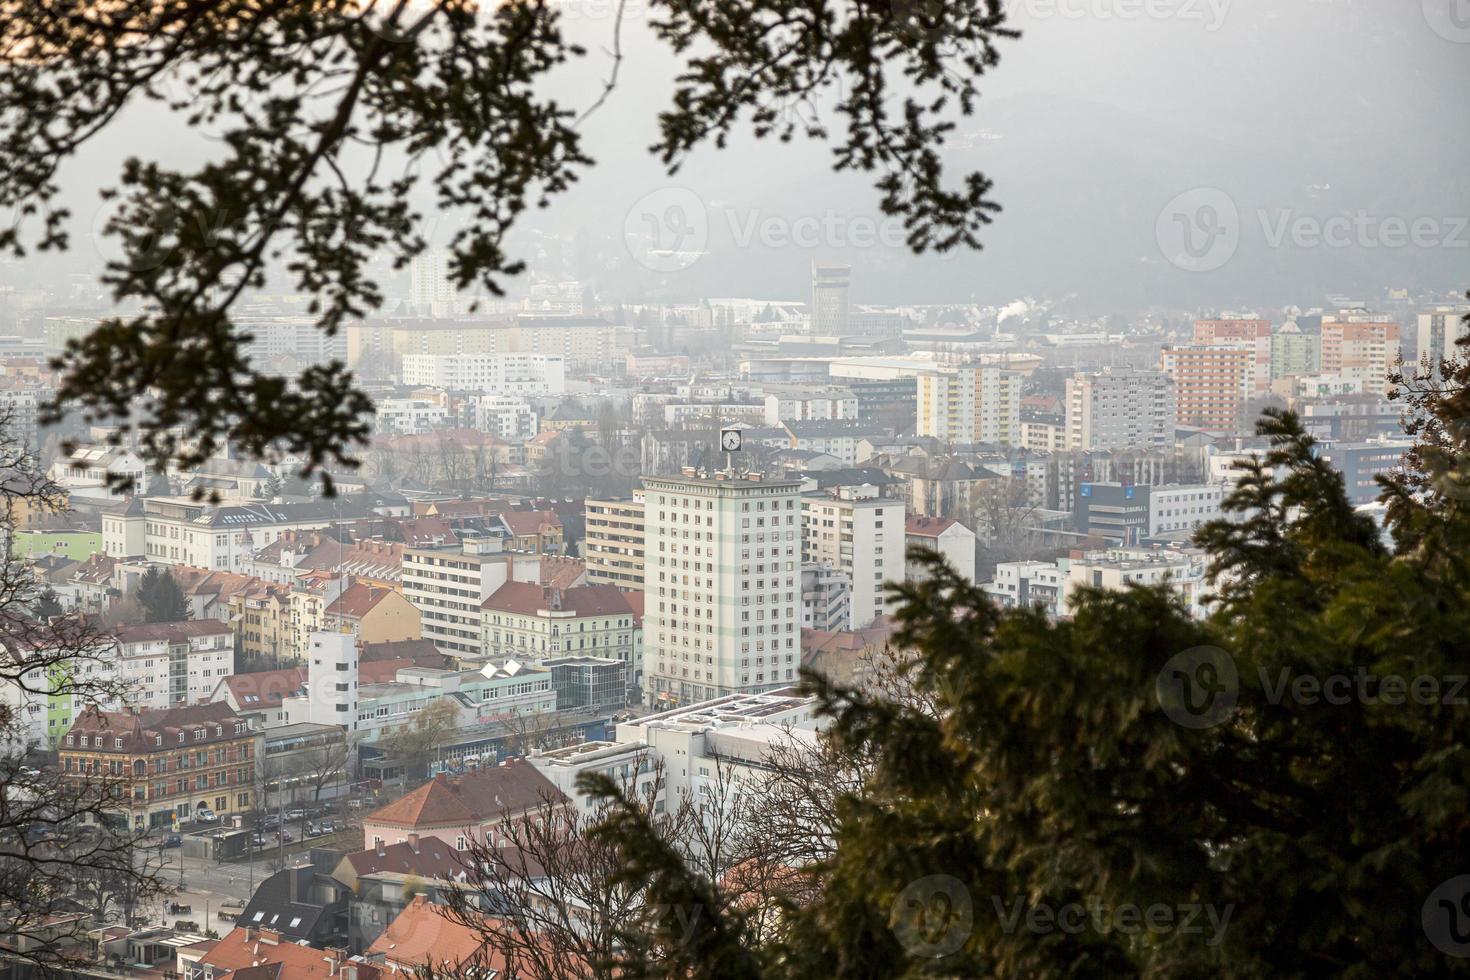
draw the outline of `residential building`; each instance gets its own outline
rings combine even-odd
[[[210,693],[207,701],[225,703],[250,725],[251,730],[276,729],[287,724],[283,700],[288,697],[304,697],[306,692],[307,672],[302,666],[283,669],[234,674],[222,678]]]
[[[1195,320],[1192,343],[1198,346],[1233,349],[1250,352],[1248,371],[1247,390],[1253,394],[1268,389],[1272,363],[1271,353],[1272,333],[1270,320],[1251,318],[1225,318],[1209,320]]]
[[[1382,489],[1376,477],[1390,475],[1401,467],[1403,455],[1413,445],[1410,439],[1380,438],[1372,441],[1356,442],[1339,442],[1322,446],[1320,456],[1342,474],[1349,501],[1357,506],[1377,501]]]
[[[569,654],[614,658],[627,664],[629,671],[634,670],[634,611],[623,592],[611,585],[590,585],[563,590],[538,584],[511,581],[501,586],[482,602],[482,657],[496,661],[504,658],[541,659]]]
[[[342,948],[320,949],[298,944],[275,931],[240,924],[197,957],[190,955],[183,980],[334,980],[386,980],[392,973],[386,967],[369,963],[359,956],[351,956]]]
[[[1066,611],[1062,603],[1063,584],[1066,574],[1056,563],[1037,561],[998,562],[993,580],[984,584],[983,588],[992,599],[1004,608],[1023,608],[1038,606],[1054,618]]]
[[[1418,314],[1416,324],[1417,344],[1415,356],[1423,371],[1432,376],[1437,375],[1439,362],[1450,359],[1464,360],[1465,350],[1458,342],[1470,335],[1470,321],[1465,320],[1470,311],[1470,306],[1459,305],[1438,307]],[[1427,368],[1422,367],[1427,359]]]
[[[420,639],[420,611],[400,593],[393,589],[356,582],[343,590],[323,611],[323,628],[338,632],[350,632],[360,644],[393,642]]]
[[[210,809],[219,817],[251,811],[254,801],[255,736],[246,722],[225,704],[213,703],[154,711],[103,711],[92,705],[82,711],[59,745],[59,769],[68,780],[113,783],[119,788],[108,810],[119,815],[130,828],[163,829],[193,818],[197,810]]]
[[[646,537],[643,682],[647,700],[658,705],[686,704],[729,693],[770,688],[794,682],[797,663],[799,564],[801,560],[799,481],[726,476],[701,477],[688,470],[683,477],[644,477]]]
[[[1105,553],[1093,553],[1067,560],[1061,605],[1062,610],[1070,609],[1078,592],[1085,588],[1119,591],[1131,586],[1154,586],[1167,583],[1171,590],[1177,593],[1192,616],[1202,618],[1209,613],[1209,604],[1204,600],[1211,590],[1205,580],[1207,557],[1201,549],[1188,548],[1179,550],[1116,549]]]
[[[449,397],[445,391],[429,389],[416,391],[409,395],[384,397],[377,399],[374,404],[374,430],[377,434],[397,436],[429,433],[444,427],[451,411]]]
[[[208,698],[223,679],[234,673],[235,652],[233,631],[228,625],[214,620],[148,624],[121,627],[116,631],[118,676],[129,688],[128,703],[141,709],[162,710],[180,705],[195,704]]]
[[[610,584],[627,591],[642,591],[644,586],[645,540],[643,491],[637,489],[630,499],[585,499],[585,524],[582,553],[586,561],[586,576],[588,585]]]
[[[1254,385],[1255,350],[1225,347],[1182,346],[1163,349],[1162,354],[1163,372],[1174,382],[1177,424],[1231,433],[1240,425],[1242,408]]]
[[[564,360],[556,355],[517,353],[477,353],[453,355],[433,354],[410,354],[403,357],[401,375],[402,384],[449,390],[500,395],[562,395],[565,391]]]
[[[533,766],[523,761],[514,761],[453,777],[441,773],[407,795],[363,817],[364,848],[371,849],[409,841],[412,834],[421,844],[431,838],[462,851],[472,842],[495,845],[501,841],[501,822],[521,820],[535,814],[543,804],[559,802],[563,794]]]
[[[1173,533],[1197,531],[1204,523],[1223,518],[1222,501],[1231,488],[1225,483],[1185,485],[1163,485],[1144,488],[1148,507],[1147,535],[1151,537]],[[1179,535],[1188,538],[1190,534]]]
[[[508,970],[506,956],[496,948],[488,937],[494,933],[489,926],[479,927],[422,894],[413,896],[407,905],[366,951],[365,956],[372,963],[381,963],[391,975],[418,976],[424,975],[493,978],[515,976]]]
[[[483,639],[481,604],[507,581],[539,582],[539,560],[533,555],[521,555],[505,551],[499,538],[469,535],[462,538],[460,549],[409,548],[404,550],[403,594],[421,613],[421,636],[446,653],[480,655]]]
[[[905,566],[905,510],[902,502],[879,496],[876,486],[836,487],[822,494],[808,494],[802,498],[802,562],[827,563],[847,575],[851,583],[849,630],[864,628],[885,611],[885,587],[887,583],[903,581]]]
[[[846,573],[827,563],[803,562],[801,579],[802,587],[801,628],[805,630],[838,631],[845,630],[851,621],[851,579]]]
[[[1388,376],[1395,366],[1400,352],[1400,326],[1387,316],[1361,310],[1341,311],[1335,316],[1324,317],[1321,328],[1322,372],[1362,380],[1364,393],[1383,395],[1390,391]]]
[[[776,426],[786,421],[832,420],[855,420],[859,418],[857,397],[850,388],[835,386],[821,387],[765,385],[764,412],[764,425]]]
[[[1177,418],[1174,383],[1162,372],[1123,367],[1108,367],[1098,372],[1078,372],[1066,381],[1065,416],[1065,448],[1072,450],[1172,449]]]
[[[975,363],[931,368],[917,376],[916,400],[917,412],[916,433],[952,444],[985,443],[1019,445],[1021,441],[1020,403],[1023,375],[1014,371]]]
[[[941,517],[909,516],[905,523],[906,545],[908,549],[922,547],[941,554],[958,575],[970,583],[975,584],[976,535],[972,530],[953,518]],[[909,561],[904,572],[906,581],[922,581],[926,576],[925,570]]]
[[[236,921],[247,928],[267,929],[278,933],[282,942],[296,943],[303,947],[313,947],[319,957],[325,949],[345,947],[347,940],[347,920],[350,891],[338,880],[309,864],[284,869],[264,879],[257,887]]]
[[[1271,338],[1271,356],[1270,377],[1274,379],[1314,375],[1321,371],[1321,335],[1304,333],[1294,320],[1283,325]]]

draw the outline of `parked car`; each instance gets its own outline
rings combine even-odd
[[[298,808],[286,812],[286,819],[292,821],[298,821],[306,818],[306,810]]]
[[[260,833],[255,833],[252,838],[252,845],[256,848],[262,848],[266,846],[266,839],[264,835]]]
[[[358,810],[364,808],[365,804],[364,800],[356,798],[347,801],[347,807],[352,810]]]
[[[39,778],[42,774],[40,770],[33,767],[23,765],[19,767],[18,771],[19,775],[30,778]]]
[[[285,843],[292,843],[295,839],[293,835],[287,830],[282,830],[275,835],[281,841]]]
[[[218,822],[219,818],[212,810],[207,807],[202,807],[195,810],[194,818],[197,822],[204,823],[211,823]]]
[[[273,829],[280,826],[281,822],[280,816],[275,813],[269,813],[264,816],[260,822],[260,826],[265,829]]]
[[[162,839],[161,846],[165,848],[177,847],[181,846],[181,836],[177,834],[168,834]]]

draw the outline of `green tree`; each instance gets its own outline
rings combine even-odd
[[[175,169],[177,158],[126,161],[104,233],[119,240],[123,254],[102,277],[121,307],[146,311],[106,319],[92,335],[67,346],[53,417],[69,402],[129,429],[137,401],[148,402],[140,449],[156,466],[200,464],[227,441],[245,454],[296,453],[310,471],[351,460],[352,447],[367,438],[371,404],[341,362],[309,367],[294,377],[272,377],[248,362],[232,312],[277,269],[312,300],[310,312],[328,333],[383,303],[368,263],[387,252],[400,269],[426,248],[413,193],[432,193],[437,207],[464,216],[449,246],[455,285],[501,294],[503,280],[526,267],[506,251],[506,236],[523,213],[567,189],[590,163],[577,122],[608,95],[590,92],[587,106],[567,106],[547,94],[550,73],[586,52],[562,34],[560,5],[542,0],[481,3],[476,0],[224,0],[216,3],[10,4],[0,22],[0,47],[24,55],[0,61],[0,209],[46,217],[39,233],[0,228],[0,249],[66,248],[65,210],[52,208],[59,170],[137,102],[158,103],[216,136],[220,152],[196,168]],[[678,75],[651,151],[672,174],[703,144],[722,146],[744,126],[759,137],[831,141],[834,169],[872,173],[883,212],[903,221],[913,251],[979,245],[978,234],[997,209],[980,172],[947,183],[940,152],[957,116],[974,111],[981,75],[999,61],[997,42],[1010,37],[1000,0],[961,0],[940,4],[821,0],[794,5],[784,0],[655,0],[649,16],[653,32],[678,58]],[[613,25],[609,91],[623,57]]]
[[[154,565],[146,571],[139,583],[138,600],[143,609],[146,623],[180,622],[190,618],[189,603],[177,581],[170,573]]]
[[[1441,421],[1434,442],[1421,442],[1414,474],[1385,481],[1393,545],[1348,501],[1342,481],[1290,413],[1268,413],[1258,425],[1270,454],[1246,469],[1225,505],[1228,518],[1202,528],[1216,602],[1208,620],[1194,620],[1166,586],[1084,592],[1068,618],[1052,622],[1036,609],[1001,609],[930,553],[928,580],[895,587],[907,683],[922,697],[903,699],[807,677],[837,747],[872,766],[862,788],[838,800],[834,854],[814,867],[820,897],[788,911],[792,940],[753,948],[736,917],[721,917],[674,950],[628,935],[630,974],[693,977],[751,975],[750,956],[767,977],[1408,977],[1470,974],[1464,912],[1470,891],[1470,743],[1464,678],[1470,673],[1470,495],[1459,481],[1470,447],[1461,419],[1470,417],[1470,386],[1416,405]],[[589,776],[582,785],[616,804],[601,832],[625,848],[625,876],[659,905],[691,901],[718,910],[709,882],[669,853],[607,781]]]

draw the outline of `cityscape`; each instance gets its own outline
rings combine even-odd
[[[1465,679],[1470,673],[1470,231],[1456,124],[1470,27],[1452,0],[1394,13],[1349,0],[1279,15],[1242,2],[861,4],[507,2],[428,0],[279,5],[231,4],[15,5],[0,69],[0,250],[0,975],[200,980],[902,977],[1451,976],[1470,974],[1470,774]],[[1251,49],[1251,78],[1234,98],[1200,81],[1201,102],[1226,112],[1188,132],[1170,87],[1187,57]],[[1382,57],[1385,91],[1334,66],[1368,50]],[[970,105],[1015,56],[1024,83]],[[575,41],[591,50],[591,77],[557,76]],[[1301,163],[1264,178],[1294,124]],[[656,151],[635,178],[622,127]],[[225,164],[179,149],[197,127]],[[830,160],[783,149],[792,138],[829,142]],[[1242,154],[1257,113],[1263,161]]]

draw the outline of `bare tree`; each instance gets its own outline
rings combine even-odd
[[[108,707],[128,694],[111,670],[113,638],[93,623],[71,616],[43,622],[30,615],[41,590],[29,564],[12,556],[9,545],[24,514],[63,511],[67,496],[44,475],[35,456],[14,438],[11,417],[0,416],[0,612],[0,930],[14,954],[41,968],[63,967],[91,924],[91,916],[68,915],[78,907],[95,909],[95,915],[130,924],[147,903],[164,892],[155,853],[141,846],[145,830],[118,824],[117,811],[127,788],[121,777],[106,772],[77,779],[54,766],[35,767],[29,758],[52,735],[39,726],[51,705],[69,702],[75,711],[90,703]]]
[[[487,944],[505,959],[507,975],[527,980],[609,980],[616,975],[615,963],[620,936],[643,915],[641,895],[619,881],[620,857],[616,849],[589,833],[601,816],[601,808],[589,811],[576,797],[544,798],[531,812],[501,819],[489,839],[472,841],[463,856],[464,875],[457,887],[447,890],[444,900],[452,919],[481,932]],[[673,827],[674,820],[656,811],[663,770],[640,754],[621,778],[626,793],[658,827]]]
[[[406,780],[411,788],[428,778],[428,770],[449,731],[455,727],[459,708],[450,699],[442,699],[415,712],[403,726],[385,737],[384,746],[386,754],[404,762]]]

